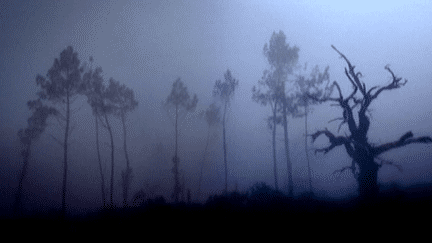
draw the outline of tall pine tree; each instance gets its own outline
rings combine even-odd
[[[71,130],[71,117],[74,112],[70,108],[78,96],[84,93],[86,87],[82,79],[83,68],[79,67],[80,63],[77,52],[74,52],[73,47],[69,46],[61,52],[60,57],[55,59],[53,65],[49,70],[45,78],[39,74],[36,79],[37,85],[40,86],[41,90],[38,94],[40,100],[46,100],[58,106],[62,112],[57,116],[63,125],[64,131],[64,137],[63,142],[59,142],[63,145],[63,163],[64,167],[63,178],[62,201],[62,216],[66,217],[66,201],[67,183],[68,161],[68,143]]]
[[[172,89],[170,94],[167,98],[164,105],[166,110],[174,117],[175,123],[175,153],[173,159],[174,186],[173,197],[176,203],[180,202],[179,201],[179,195],[181,192],[181,188],[179,174],[179,166],[180,160],[178,156],[178,126],[179,118],[183,116],[188,112],[192,112],[195,110],[198,100],[196,93],[191,99],[188,93],[187,88],[179,78],[173,83]]]
[[[213,96],[219,97],[223,105],[223,116],[222,120],[223,132],[223,144],[224,156],[225,176],[225,193],[227,193],[228,187],[228,176],[227,157],[226,134],[226,117],[228,106],[230,102],[234,95],[235,90],[238,85],[239,81],[232,77],[231,71],[228,69],[224,75],[225,79],[223,83],[221,80],[216,80],[213,91]]]
[[[289,150],[288,127],[288,115],[293,114],[297,107],[293,103],[294,99],[287,91],[288,75],[292,73],[295,66],[298,60],[299,54],[298,56],[299,49],[295,46],[291,47],[286,42],[286,36],[281,30],[279,33],[273,32],[269,44],[265,44],[263,49],[265,57],[270,65],[270,69],[269,71],[274,83],[269,87],[280,103],[281,107],[282,123],[284,131],[284,144],[287,162],[288,186],[288,196],[293,197],[293,189],[292,166]]]

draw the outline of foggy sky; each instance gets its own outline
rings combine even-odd
[[[409,130],[416,136],[432,136],[432,43],[432,4],[428,1],[361,1],[355,3],[340,1],[203,1],[1,1],[0,6],[0,119],[2,157],[0,167],[1,200],[7,204],[12,202],[22,164],[18,149],[17,131],[26,126],[30,113],[25,102],[37,98],[36,74],[46,75],[53,62],[67,46],[72,45],[82,63],[93,55],[96,66],[101,66],[106,81],[111,77],[132,88],[139,103],[138,108],[128,115],[128,147],[135,176],[131,192],[144,188],[144,183],[158,186],[157,193],[169,197],[173,187],[171,158],[174,150],[174,127],[161,105],[171,91],[172,84],[179,76],[187,87],[190,95],[197,94],[199,99],[197,113],[213,102],[212,93],[214,82],[222,78],[228,67],[239,82],[229,113],[227,127],[229,186],[233,190],[236,181],[240,188],[246,188],[256,181],[264,181],[273,186],[273,165],[271,151],[271,134],[264,119],[270,115],[270,109],[253,102],[251,90],[269,66],[263,54],[263,45],[268,43],[273,32],[283,30],[290,45],[299,47],[299,64],[308,63],[307,75],[315,64],[322,70],[329,64],[331,81],[337,80],[344,94],[350,92],[351,86],[343,71],[346,64],[330,46],[335,45],[362,74],[367,87],[389,84],[391,76],[383,67],[388,64],[397,76],[407,79],[408,83],[400,89],[383,92],[371,106],[371,126],[368,134],[370,142],[377,144],[395,141]],[[93,207],[100,204],[100,181],[95,152],[94,118],[84,97],[74,104],[74,108],[82,107],[78,114],[72,118],[77,127],[71,136],[67,202],[72,205]],[[51,202],[58,206],[61,200],[62,147],[55,143],[48,134],[62,136],[53,124],[33,148],[24,190],[29,196],[23,198],[25,204],[39,200],[41,205]],[[402,184],[432,181],[432,155],[430,145],[413,144],[387,153],[382,156],[403,166],[405,172],[399,173],[395,167],[384,167],[379,173],[379,182],[396,181]],[[314,187],[333,196],[337,196],[355,193],[356,183],[351,174],[333,175],[333,171],[351,163],[344,149],[340,147],[325,155],[310,153]],[[195,191],[207,130],[204,120],[197,120],[196,114],[191,114],[181,123],[180,149],[181,169],[185,174],[187,187]],[[306,190],[307,170],[304,149],[304,119],[289,119],[290,148],[296,194]],[[209,193],[222,190],[224,186],[221,128],[210,157],[211,163],[206,165],[204,186]],[[342,114],[339,107],[331,107],[327,104],[313,107],[313,112],[309,117],[309,132],[327,128],[336,134],[339,122],[327,123]],[[116,162],[116,203],[121,202],[120,171],[125,168],[120,121],[111,117],[115,128]],[[286,186],[286,162],[282,145],[282,127],[278,127],[278,155],[279,181],[283,191]],[[157,142],[162,142],[167,152],[167,162],[158,166],[150,159]],[[101,131],[104,160],[109,161],[109,146],[106,131]],[[309,145],[311,149],[327,146],[329,142],[323,137]],[[348,130],[345,125],[339,135]]]

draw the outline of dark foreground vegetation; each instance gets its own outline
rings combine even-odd
[[[324,229],[338,227],[348,228],[362,224],[367,220],[373,224],[391,224],[396,228],[399,224],[401,219],[408,220],[414,225],[417,221],[411,219],[430,216],[432,201],[432,184],[421,184],[403,188],[394,184],[382,185],[378,200],[373,204],[364,205],[355,198],[347,198],[338,200],[318,197],[312,194],[303,194],[295,198],[291,198],[263,183],[257,183],[245,192],[234,191],[227,194],[210,196],[204,204],[191,202],[168,203],[162,196],[147,200],[135,207],[104,209],[97,212],[91,212],[78,216],[70,217],[65,220],[61,218],[61,210],[12,219],[4,219],[5,225],[15,231],[32,232],[49,232],[106,235],[106,232],[123,234],[127,232],[133,233],[144,232],[151,233],[150,229],[166,230],[175,229],[206,230],[210,231],[220,229],[236,230],[245,227],[252,229],[261,229],[274,226],[283,227],[288,224],[294,224],[294,228],[309,227],[313,229]]]

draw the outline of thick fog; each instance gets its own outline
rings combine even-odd
[[[141,188],[152,195],[162,195],[170,201],[174,185],[172,173],[175,135],[173,119],[161,106],[170,94],[174,80],[181,78],[191,96],[198,95],[197,109],[179,122],[179,150],[181,181],[191,192],[193,200],[206,200],[197,196],[199,174],[207,137],[207,123],[198,115],[216,100],[212,95],[215,80],[224,80],[224,74],[228,68],[239,83],[228,110],[226,127],[227,135],[228,190],[244,189],[259,181],[274,186],[271,133],[266,120],[271,114],[271,108],[252,101],[252,88],[270,67],[262,50],[274,32],[284,31],[288,45],[299,47],[299,65],[307,64],[307,69],[296,69],[289,79],[293,80],[297,74],[308,75],[316,64],[323,70],[329,65],[330,81],[338,81],[345,96],[353,90],[344,72],[346,63],[330,45],[342,52],[363,75],[362,80],[369,87],[389,84],[392,76],[384,68],[388,63],[396,76],[409,80],[402,88],[382,92],[370,107],[371,124],[368,136],[371,143],[378,144],[396,141],[409,130],[416,136],[432,136],[432,4],[427,1],[290,1],[1,1],[0,6],[0,126],[1,131],[0,198],[4,215],[12,206],[23,163],[17,131],[25,127],[31,114],[26,102],[35,99],[40,88],[36,84],[36,75],[45,76],[65,48],[72,45],[82,64],[94,58],[93,67],[101,66],[106,83],[111,77],[135,91],[138,107],[127,115],[128,151],[134,176],[129,199]],[[67,193],[66,201],[71,212],[101,206],[100,177],[95,144],[95,120],[86,97],[82,96],[73,103],[72,123],[75,127],[70,136]],[[54,119],[49,119],[49,126],[32,148],[28,171],[23,186],[23,206],[28,209],[60,207],[62,196],[63,162],[63,147],[51,137],[63,140],[64,132]],[[314,149],[329,146],[328,138],[322,136],[314,143],[308,138],[313,187],[316,194],[332,197],[356,195],[357,184],[351,172],[332,173],[350,164],[351,160],[341,145],[328,153],[314,153]],[[379,183],[395,182],[405,185],[422,182],[432,182],[432,146],[423,144],[413,144],[384,153],[382,157],[403,167],[402,173],[394,166],[384,166],[379,172]],[[290,156],[292,160],[295,196],[309,189],[305,145],[304,118],[288,118]],[[216,136],[210,144],[203,171],[202,191],[207,195],[223,192],[225,185],[222,134],[222,125],[213,128]],[[340,122],[328,122],[343,115],[341,108],[326,103],[312,106],[313,112],[308,115],[308,133],[327,128],[335,134],[343,135],[349,131],[346,124],[337,132]],[[120,119],[110,116],[114,131],[115,165],[114,202],[119,206],[122,202],[121,172],[126,166],[123,145],[123,133]],[[277,127],[277,159],[279,188],[287,193],[287,173],[282,126]],[[108,199],[110,179],[110,140],[106,130],[100,129],[101,151],[105,169],[105,182]]]

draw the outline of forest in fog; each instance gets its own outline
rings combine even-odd
[[[256,203],[261,192],[286,200],[343,200],[358,198],[365,203],[375,202],[388,187],[430,189],[432,178],[432,113],[430,107],[432,100],[431,38],[432,4],[420,1],[413,3],[386,2],[382,5],[370,3],[347,5],[333,1],[323,4],[316,2],[275,1],[271,3],[256,1],[221,2],[203,1],[128,1],[124,3],[73,1],[66,3],[43,1],[35,3],[6,1],[0,4],[4,23],[0,30],[6,37],[1,39],[0,88],[1,150],[0,179],[1,217],[59,212],[63,215],[76,215],[105,208],[140,208],[146,200],[162,204],[210,205],[224,197]]]

